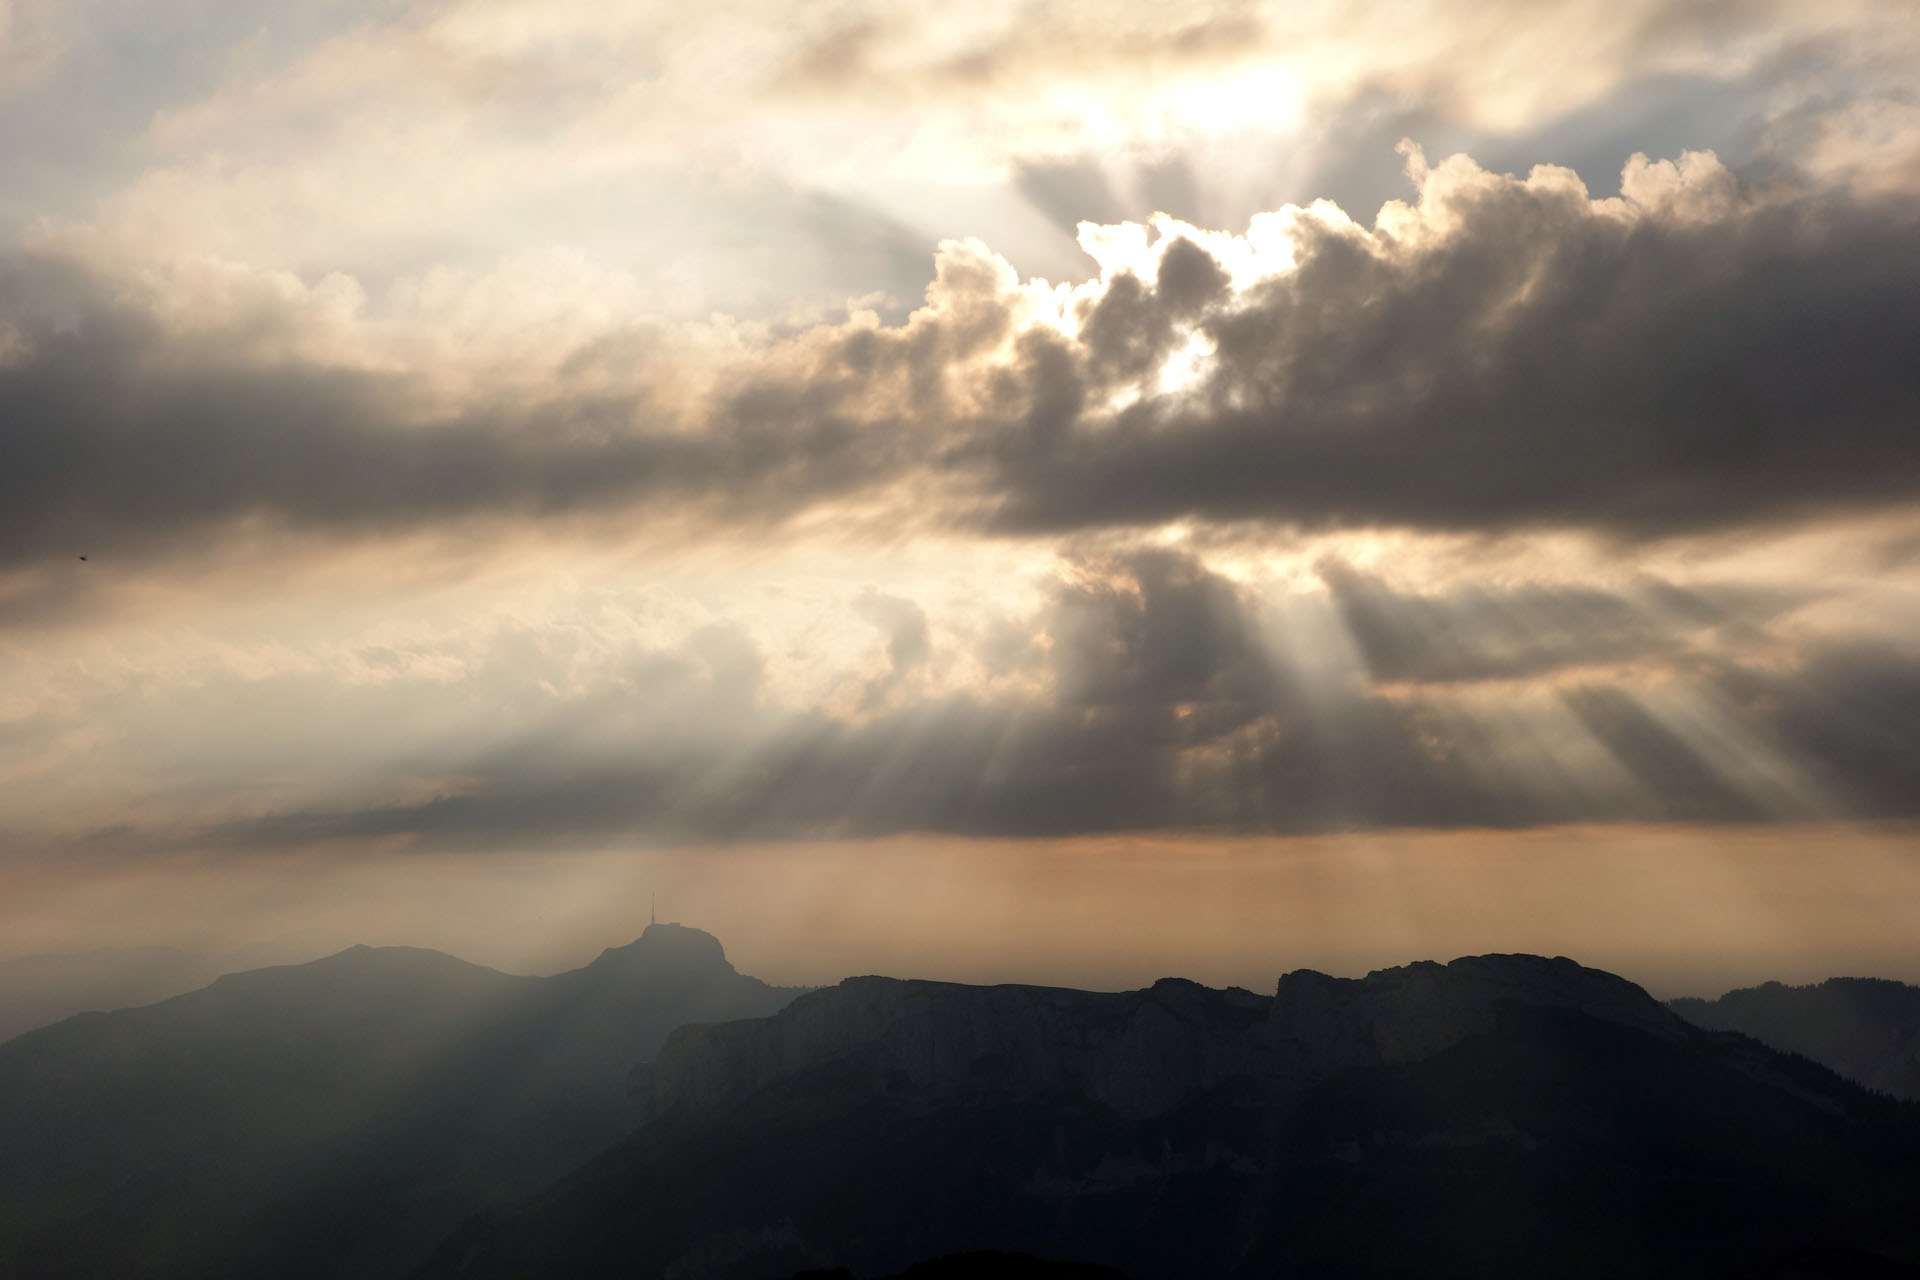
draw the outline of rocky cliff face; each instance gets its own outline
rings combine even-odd
[[[836,1070],[875,1095],[899,1104],[931,1106],[970,1093],[1081,1092],[1127,1116],[1152,1116],[1229,1080],[1301,1082],[1347,1067],[1408,1062],[1433,1055],[1522,1008],[1562,1008],[1676,1041],[1687,1033],[1679,1019],[1631,982],[1563,959],[1497,955],[1405,966],[1347,981],[1304,969],[1281,978],[1274,998],[1167,978],[1143,991],[1113,994],[1024,986],[980,987],[864,976],[800,998],[774,1019],[681,1028],[671,1036],[656,1062],[635,1075],[635,1088],[647,1113],[704,1112],[736,1104],[778,1083]]]
[[[420,1279],[475,1280],[766,1280],[812,1268],[895,1275],[915,1260],[987,1248],[1082,1260],[1148,1280],[1336,1275],[1368,1280],[1536,1280],[1537,1276],[1750,1277],[1920,1275],[1920,1113],[1746,1039],[1687,1027],[1631,983],[1560,959],[1490,956],[1387,970],[1356,980],[1293,972],[1268,996],[1171,980],[1128,994],[854,978],[757,1022],[685,1027],[668,1039],[645,1082],[647,1121],[631,1136],[528,1204],[481,1219],[443,1245]]]
[[[1682,1021],[1632,982],[1562,957],[1551,959],[1528,955],[1486,955],[1456,959],[1448,964],[1422,962],[1372,973],[1362,980],[1337,979],[1311,970],[1297,970],[1280,979],[1270,1014],[1278,1069],[1312,1076],[1345,1067],[1404,1063],[1429,1057],[1469,1036],[1492,1030],[1498,1018],[1519,1007],[1569,1010],[1677,1042],[1686,1034]]]
[[[756,1022],[681,1027],[638,1085],[652,1113],[725,1106],[782,1080],[828,1069],[856,1073],[865,1088],[896,1102],[932,1104],[972,1092],[1032,1093],[1072,1083],[1127,1114],[1151,1114],[1206,1082],[1258,1070],[1266,1055],[1261,1040],[1269,1001],[1248,991],[1216,991],[1171,978],[1141,992],[1114,994],[1025,986],[975,987],[862,976],[799,999],[784,1016]]]

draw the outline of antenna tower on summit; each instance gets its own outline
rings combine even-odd
[[[657,891],[650,891],[650,926],[657,923]]]

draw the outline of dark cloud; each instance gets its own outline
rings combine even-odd
[[[1779,590],[1725,588],[1688,589],[1645,576],[1623,594],[1585,587],[1531,584],[1508,588],[1470,586],[1428,595],[1396,591],[1382,580],[1334,559],[1320,565],[1320,572],[1376,682],[1444,683],[1517,678],[1684,653],[1696,640],[1727,633],[1748,634],[1759,623],[1807,598]]]
[[[1708,218],[1599,216],[1560,184],[1473,179],[1426,201],[1443,220],[1410,243],[1371,240],[1309,218],[1297,222],[1298,269],[1209,314],[1202,328],[1218,345],[1217,371],[1193,394],[1159,396],[1115,416],[1081,412],[1069,429],[1053,426],[1043,448],[992,476],[1000,527],[1033,530],[1199,517],[1264,518],[1317,527],[1390,525],[1453,529],[1581,525],[1635,538],[1912,499],[1920,473],[1920,368],[1907,355],[1920,345],[1920,227],[1908,209],[1811,199]],[[1077,367],[1083,404],[1097,404],[1167,346],[1177,299],[1124,275],[1092,310]]]
[[[1077,562],[1027,630],[1047,678],[1042,686],[901,702],[855,719],[777,710],[757,696],[759,660],[739,633],[705,635],[637,666],[632,680],[548,704],[534,722],[465,755],[443,749],[413,765],[425,777],[459,777],[463,784],[429,801],[336,810],[306,809],[233,823],[208,838],[241,848],[399,837],[424,848],[522,847],[626,839],[714,842],[939,832],[987,836],[1048,836],[1160,829],[1290,833],[1409,827],[1510,827],[1585,822],[1920,816],[1920,657],[1886,650],[1817,649],[1795,669],[1688,656],[1658,681],[1593,678],[1544,690],[1532,705],[1378,693],[1361,681],[1315,680],[1237,587],[1185,555],[1151,552]],[[1499,626],[1459,632],[1448,653],[1488,643],[1474,669],[1539,667]],[[1550,643],[1559,644],[1553,607],[1614,618],[1632,602],[1587,596],[1546,607]],[[1701,731],[1697,706],[1715,707],[1721,726]],[[1577,759],[1564,751],[1569,735],[1587,744]],[[719,665],[701,656],[719,649],[733,656]]]
[[[1187,555],[1166,551],[1139,551],[1115,561],[1096,561],[1082,567],[1092,571],[1062,587],[1044,623],[1058,696],[1067,706],[1110,710],[1139,707],[1156,715],[1173,705],[1190,714],[1197,708],[1215,707],[1220,715],[1207,717],[1208,733],[1231,730],[1274,703],[1276,675],[1240,591]]]
[[[1314,528],[1389,526],[1461,531],[1570,526],[1635,539],[1852,512],[1912,501],[1920,487],[1920,438],[1907,428],[1920,407],[1920,372],[1906,354],[1920,345],[1920,225],[1908,203],[1774,192],[1752,198],[1709,156],[1628,168],[1628,203],[1597,210],[1570,175],[1500,178],[1461,160],[1418,172],[1420,203],[1373,230],[1310,214],[1290,217],[1295,268],[1236,293],[1202,245],[1176,233],[1162,247],[1151,279],[1123,269],[1076,304],[1071,337],[1041,325],[1014,332],[1010,284],[962,252],[943,258],[942,314],[905,327],[827,338],[811,362],[770,376],[728,409],[866,429],[952,520],[1029,533],[1185,519],[1263,520]],[[1197,384],[1162,388],[1161,368],[1198,331],[1216,350]]]
[[[1801,665],[1789,671],[1728,666],[1713,672],[1716,692],[1751,718],[1765,740],[1790,744],[1807,769],[1809,782],[1836,811],[1865,817],[1910,818],[1920,813],[1920,652],[1911,647],[1857,640],[1838,640],[1816,648]]]
[[[1254,622],[1234,587],[1184,557],[1152,553],[1082,564],[1026,632],[1045,656],[1052,693],[1046,696],[942,697],[849,722],[816,712],[784,713],[727,695],[739,682],[696,665],[715,640],[705,635],[646,664],[653,676],[612,696],[597,694],[552,709],[545,726],[458,761],[423,760],[427,773],[454,772],[475,782],[471,790],[421,803],[333,813],[305,812],[245,820],[219,833],[221,842],[246,846],[407,835],[431,845],[506,845],[638,833],[683,840],[802,837],[935,830],[988,834],[1055,834],[1218,822],[1217,806],[1236,803],[1215,787],[1198,788],[1174,766],[1180,757],[1219,746],[1280,706],[1280,673],[1262,651]],[[875,596],[856,602],[860,612],[887,625],[895,677],[926,660],[925,615],[908,601]],[[700,726],[701,737],[673,730],[681,723]]]
[[[1393,526],[1454,531],[1573,526],[1630,539],[1871,509],[1920,497],[1920,224],[1910,205],[1820,197],[1745,199],[1711,159],[1629,173],[1633,209],[1597,212],[1567,178],[1503,179],[1456,161],[1424,175],[1420,206],[1373,232],[1311,214],[1291,217],[1296,267],[1237,292],[1203,245],[1177,234],[1161,248],[1151,279],[1122,270],[1076,304],[1074,335],[1025,320],[1010,271],[978,247],[948,246],[924,308],[902,325],[813,329],[731,371],[698,422],[659,410],[641,378],[558,377],[535,404],[477,403],[435,422],[413,420],[407,380],[272,355],[276,325],[297,337],[298,319],[266,308],[233,321],[232,342],[183,335],[111,297],[106,285],[42,264],[13,265],[0,375],[0,567],[105,549],[123,558],[190,543],[247,520],[339,538],[465,521],[695,515],[727,524],[772,522],[849,494],[892,489],[901,516],[978,529],[1033,532],[1199,520],[1262,520],[1310,528]],[[1160,371],[1197,330],[1217,351],[1194,385],[1163,388]],[[621,361],[603,349],[575,363],[598,376]]]
[[[688,432],[655,411],[644,388],[612,393],[559,380],[542,403],[470,410],[442,420],[416,421],[410,380],[255,352],[275,327],[299,322],[268,310],[214,339],[177,337],[152,318],[104,298],[95,282],[44,264],[26,264],[9,275],[42,304],[11,317],[18,351],[0,368],[0,568],[88,554],[109,563],[146,559],[248,521],[332,537],[395,533],[466,519],[517,521],[705,505],[726,522],[776,519],[800,506],[899,471],[899,460],[851,425],[805,408],[759,403],[750,389],[735,398],[703,432]]]
[[[1635,803],[1610,818],[1692,821],[1753,820],[1769,817],[1773,797],[1761,798],[1741,790],[1713,760],[1652,712],[1632,690],[1613,686],[1593,685],[1568,691],[1564,701],[1579,721],[1639,785]]]

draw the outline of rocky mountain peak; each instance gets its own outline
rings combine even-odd
[[[637,940],[624,946],[608,948],[589,967],[594,970],[644,970],[649,972],[684,974],[690,972],[734,972],[717,937],[701,929],[676,923],[655,922],[649,925]]]
[[[1583,966],[1565,957],[1548,958],[1522,954],[1495,954],[1459,958],[1445,965],[1427,961],[1372,972],[1362,979],[1340,979],[1312,970],[1297,970],[1280,978],[1268,1018],[1280,1057],[1307,1072],[1412,1061],[1427,1057],[1469,1036],[1492,1029],[1502,1014],[1516,1008],[1561,1008],[1675,1041],[1686,1035],[1682,1021],[1635,984],[1613,974]]]

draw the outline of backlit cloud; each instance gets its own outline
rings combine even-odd
[[[1825,828],[1920,819],[1920,26],[1888,3],[1257,4],[836,5],[735,0],[685,9],[547,0],[346,0],[279,8],[222,0],[173,15],[136,5],[0,4],[0,878],[187,855],[221,861],[552,851],[886,840],[1348,838],[1355,832]]]

